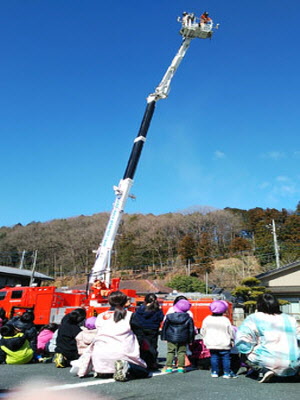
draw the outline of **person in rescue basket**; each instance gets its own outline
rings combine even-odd
[[[212,315],[207,316],[203,321],[200,332],[203,338],[204,343],[210,351],[211,357],[211,377],[218,378],[221,372],[220,367],[222,364],[223,378],[228,379],[238,377],[234,374],[232,374],[230,365],[231,361],[230,356],[230,351],[234,337],[234,332],[230,321],[224,314],[228,308],[227,302],[222,300],[216,300],[211,303],[209,307],[212,313]]]
[[[6,324],[0,328],[0,337],[1,335],[0,344],[0,364],[27,364],[32,360],[34,353],[33,349],[31,348],[28,340],[26,334],[16,331],[12,324]]]
[[[193,321],[188,312],[191,307],[191,305],[188,300],[180,299],[173,307],[174,312],[167,315],[162,330],[161,339],[167,341],[167,355],[165,372],[172,373],[172,364],[177,352],[178,364],[178,373],[185,373],[185,367],[186,345],[193,342],[195,333],[194,325]]]
[[[130,379],[147,378],[149,374],[146,368],[146,363],[140,358],[140,354],[138,341],[130,326],[130,321],[132,312],[124,308],[127,301],[127,296],[120,291],[115,291],[110,293],[108,299],[111,309],[98,315],[96,322],[97,334],[92,346],[92,362],[95,373],[94,377],[106,377],[109,373],[117,381],[126,381]]]
[[[53,360],[57,368],[62,368],[66,367],[70,365],[70,361],[78,359],[79,357],[77,346],[76,337],[81,330],[81,326],[86,317],[86,311],[82,308],[78,308],[63,317],[63,318],[57,334],[55,354]]]
[[[157,300],[157,296],[153,293],[150,293],[145,296],[144,302],[136,311],[132,316],[131,321],[131,326],[139,341],[141,358],[146,362],[149,370],[154,370],[158,369],[157,359],[158,353],[157,349],[158,345],[158,338],[160,325],[164,318],[164,315]]]

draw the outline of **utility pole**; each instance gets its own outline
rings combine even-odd
[[[32,286],[34,281],[34,274],[36,267],[37,257],[38,251],[36,250],[35,249],[34,256],[32,270],[31,278],[30,281],[30,285],[28,286]]]
[[[26,250],[23,250],[20,263],[19,269],[23,269],[24,261],[26,253]]]
[[[279,252],[279,248],[277,240],[276,229],[275,222],[273,218],[272,223],[272,231],[274,243],[275,254],[276,260],[276,267],[277,269],[280,268]]]

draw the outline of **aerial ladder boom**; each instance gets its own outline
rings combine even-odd
[[[90,277],[90,284],[97,279],[104,280],[108,289],[110,284],[111,266],[110,267],[111,254],[115,239],[122,217],[127,200],[129,196],[130,190],[133,184],[133,180],[147,134],[155,108],[156,103],[158,100],[167,98],[170,91],[171,81],[175,73],[184,57],[192,39],[196,37],[201,38],[211,37],[212,33],[212,24],[206,33],[198,26],[182,26],[180,33],[183,37],[182,43],[161,81],[153,93],[148,96],[147,100],[147,104],[139,131],[134,141],[131,153],[123,177],[120,181],[118,186],[113,187],[116,196],[107,226],[102,240],[96,253],[96,259]]]

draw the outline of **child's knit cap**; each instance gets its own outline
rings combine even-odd
[[[212,313],[217,314],[222,314],[226,312],[228,308],[228,305],[226,301],[222,300],[216,300],[212,302],[209,307]]]
[[[86,319],[85,323],[85,327],[90,330],[91,330],[96,328],[95,324],[96,320],[96,317],[90,317]]]
[[[177,312],[185,312],[189,311],[191,307],[191,303],[187,300],[183,299],[180,299],[173,307],[174,311]]]

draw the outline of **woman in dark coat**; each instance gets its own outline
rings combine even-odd
[[[136,311],[133,315],[131,321],[131,326],[139,341],[141,358],[146,362],[148,369],[158,369],[157,361],[158,351],[157,352],[159,329],[164,317],[164,315],[157,300],[157,296],[152,293],[145,295],[144,302]]]
[[[70,361],[78,359],[79,357],[77,346],[76,337],[81,331],[81,326],[86,317],[86,311],[81,308],[77,308],[68,314],[63,318],[57,334],[55,354],[53,360],[57,368],[62,368],[66,367],[70,365]]]

